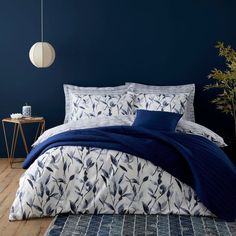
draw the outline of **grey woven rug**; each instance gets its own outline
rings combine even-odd
[[[206,217],[177,216],[175,215],[101,215],[58,215],[55,219],[45,234],[48,236],[77,236],[81,235],[92,236],[114,236],[125,235],[129,236],[134,235],[144,236],[148,235],[165,236],[205,236],[203,235],[212,236],[236,236],[236,222],[230,223],[217,219]]]

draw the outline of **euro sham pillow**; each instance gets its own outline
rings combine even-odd
[[[127,86],[128,84],[128,90],[132,92],[139,93],[144,93],[149,94],[147,93],[158,94],[174,94],[185,93],[189,93],[188,101],[187,102],[185,112],[183,116],[184,119],[187,120],[195,122],[194,106],[195,88],[195,84],[180,85],[174,86],[157,86],[147,85],[135,83],[126,83]]]
[[[224,147],[228,145],[225,143],[223,138],[211,130],[201,125],[194,122],[189,121],[182,119],[181,119],[178,124],[176,128],[176,132],[184,133],[189,134],[197,135],[202,136],[206,138],[216,144],[216,145],[220,147]]]
[[[81,87],[73,85],[65,84],[64,85],[65,103],[65,116],[64,123],[67,123],[72,109],[72,104],[73,104],[71,100],[74,97],[70,94],[87,95],[120,95],[127,91],[127,85],[124,85],[112,87]]]
[[[101,116],[107,116],[128,115],[133,114],[133,94],[126,92],[122,94],[109,94],[104,95],[96,94],[79,94],[71,92],[70,95],[70,111],[67,117],[69,122],[79,120],[82,118],[91,118]]]
[[[189,95],[188,93],[172,94],[153,94],[147,93],[149,94],[141,93],[136,93],[138,94],[134,94],[134,111],[138,110],[139,109],[155,111],[172,112],[182,114],[184,114]]]
[[[136,117],[132,126],[137,126],[145,128],[157,130],[162,131],[171,132],[175,132],[176,127],[178,122],[182,116],[181,114],[170,112],[153,111],[143,110],[137,110],[137,112]]]

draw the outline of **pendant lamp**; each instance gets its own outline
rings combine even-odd
[[[29,52],[29,57],[33,65],[39,68],[46,68],[52,65],[55,59],[55,51],[53,47],[50,43],[46,42],[44,42],[44,25],[43,16],[44,18],[43,11],[43,0],[41,0],[41,42],[38,42],[34,44],[31,48]]]

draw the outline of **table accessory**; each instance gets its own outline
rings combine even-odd
[[[13,119],[20,119],[24,116],[20,113],[13,113],[9,116]]]
[[[22,107],[22,113],[24,117],[31,117],[31,106],[29,106],[26,102],[26,105]]]

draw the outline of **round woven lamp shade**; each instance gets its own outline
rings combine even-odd
[[[53,63],[55,59],[55,51],[51,44],[50,44],[46,42],[36,42],[31,48],[29,53],[29,57],[33,65],[39,68],[46,68],[53,64]]]

